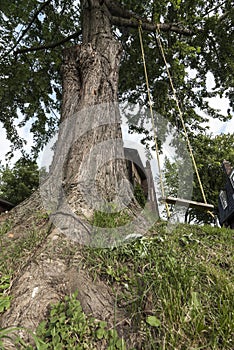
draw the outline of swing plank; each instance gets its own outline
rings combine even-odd
[[[168,196],[170,197],[165,197],[161,198],[162,201],[167,203],[170,204],[176,204],[176,203],[183,206],[187,206],[195,208],[199,208],[205,210],[212,210],[214,209],[214,205],[210,204],[208,204],[201,202],[192,201],[187,199],[177,198],[172,197]]]

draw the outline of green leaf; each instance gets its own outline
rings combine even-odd
[[[161,325],[161,321],[155,316],[148,316],[146,320],[146,321],[150,326],[155,327],[160,327]]]
[[[96,332],[97,337],[99,340],[103,338],[106,332],[107,331],[103,328],[99,328]]]
[[[0,313],[6,310],[10,307],[10,298],[8,297],[4,297],[3,299],[0,295]]]
[[[107,327],[107,322],[105,321],[100,321],[99,324],[100,328],[104,328]]]
[[[116,343],[116,345],[115,345],[117,349],[124,350],[126,349],[125,345],[124,340],[123,338],[119,338]]]

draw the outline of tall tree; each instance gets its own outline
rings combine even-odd
[[[38,188],[39,184],[39,171],[38,166],[36,162],[26,158],[20,158],[11,169],[8,165],[0,167],[0,194],[1,198],[6,200],[16,205],[18,204],[28,197]]]
[[[234,154],[233,150],[234,138],[234,134],[221,134],[216,136],[205,134],[200,134],[193,138],[193,150],[203,188],[205,193],[206,199],[208,203],[214,205],[214,213],[218,214],[218,196],[225,183],[225,177],[221,165],[224,159],[228,160],[232,165],[234,162]],[[180,162],[167,159],[166,157],[164,165],[164,179],[167,195],[177,197],[179,185],[179,181],[181,166]],[[211,215],[204,210],[200,210],[195,208],[188,208],[186,215],[186,221],[197,223],[210,223],[214,221]],[[197,177],[194,174],[193,181],[193,187],[192,200],[199,202],[203,202],[203,198]]]
[[[221,189],[223,189],[226,180],[222,168],[222,163],[225,159],[229,161],[233,164],[234,162],[234,154],[233,150],[234,138],[234,134],[221,134],[214,137],[204,134],[193,139],[194,153],[196,157],[201,178],[208,203],[213,204],[215,209],[213,210],[217,215],[218,211],[218,196]],[[194,210],[190,210],[190,220],[194,219],[198,222],[205,222],[207,223],[212,222],[212,217],[208,214],[204,212]],[[201,192],[196,178],[195,177],[193,194],[193,198],[198,201],[202,201]]]
[[[143,29],[150,78],[149,82],[156,109],[180,130],[181,126],[177,116],[176,106],[165,71],[165,65],[155,39],[156,28],[160,32],[169,66],[179,98],[183,103],[185,122],[192,132],[201,130],[204,119],[194,111],[196,107],[204,110],[213,117],[225,120],[229,113],[224,117],[209,107],[206,98],[221,94],[231,98],[233,94],[233,47],[228,44],[232,39],[233,8],[230,0],[222,1],[141,1],[83,0],[79,2],[71,0],[50,0],[41,2],[37,0],[6,2],[1,5],[1,87],[0,95],[1,105],[1,120],[14,149],[22,146],[25,141],[18,136],[16,125],[20,114],[19,126],[28,126],[34,135],[34,152],[39,151],[60,123],[55,111],[61,110],[59,137],[52,166],[50,170],[53,175],[48,181],[42,196],[47,196],[47,190],[51,191],[49,205],[55,212],[52,220],[64,230],[69,226],[69,235],[80,240],[85,234],[88,241],[90,231],[82,220],[84,215],[90,217],[93,209],[101,209],[96,204],[114,203],[121,208],[134,205],[129,186],[119,186],[126,177],[124,164],[119,111],[116,103],[118,99],[133,102],[137,100],[142,107],[147,103],[145,82],[137,29],[140,23]],[[69,291],[72,285],[78,287],[84,310],[92,313],[97,317],[106,317],[110,322],[114,320],[112,306],[113,296],[107,286],[94,284],[85,272],[67,271],[67,265],[55,252],[63,238],[56,228],[46,222],[41,229],[45,236],[43,246],[35,252],[36,265],[32,260],[28,262],[27,269],[22,271],[14,286],[14,300],[11,311],[5,314],[3,325],[15,323],[30,327],[36,324],[46,313],[48,303]],[[11,216],[16,226],[25,222],[35,222],[35,210],[43,210],[39,198],[36,194],[22,206],[15,209]],[[208,71],[214,74],[215,87],[211,93],[207,91],[205,82]],[[40,308],[37,298],[31,298],[32,290],[40,285]],[[188,69],[195,69],[196,77],[191,76]],[[62,277],[63,283],[51,283],[51,279],[60,282]],[[74,229],[81,222],[79,233]],[[36,277],[29,282],[28,275]],[[68,217],[73,220],[67,225]],[[106,147],[98,148],[99,143]],[[106,316],[101,315],[105,308]],[[118,89],[120,66],[120,83]],[[104,201],[99,201],[100,195]],[[117,312],[116,317],[122,317]],[[62,65],[62,79],[60,74]]]

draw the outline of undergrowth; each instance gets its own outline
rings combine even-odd
[[[234,283],[233,244],[233,231],[219,228],[180,225],[168,232],[166,224],[159,224],[153,229],[151,237],[145,237],[113,249],[85,249],[86,265],[90,270],[94,277],[99,276],[113,287],[113,291],[117,293],[118,305],[126,310],[128,317],[131,321],[133,332],[141,335],[141,349],[222,349],[234,349]]]
[[[177,225],[169,231],[166,223],[158,223],[151,231],[149,236],[130,241],[124,245],[110,249],[92,248],[83,248],[83,268],[89,269],[91,275],[95,278],[100,278],[111,286],[116,297],[118,308],[125,310],[126,318],[131,326],[129,337],[135,336],[138,348],[144,350],[188,350],[196,350],[200,349],[213,350],[234,350],[234,278],[233,247],[234,231],[204,226]],[[35,334],[36,340],[34,348],[21,343],[22,348],[29,350],[36,349],[103,349],[127,349],[125,345],[114,329],[109,329],[105,322],[87,318],[83,312],[76,295],[72,295],[51,308],[50,314],[46,320],[41,323]],[[0,266],[4,267],[5,275],[0,283],[9,283],[9,271],[14,267],[12,253],[4,246],[4,260],[7,256],[10,263],[8,270],[0,257]],[[16,257],[19,261],[23,257],[18,252]],[[31,245],[28,241],[27,249],[31,250]],[[0,291],[0,299],[1,293],[5,295],[3,287]]]

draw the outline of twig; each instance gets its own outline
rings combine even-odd
[[[36,19],[38,15],[52,0],[47,0],[35,13],[33,17],[27,27],[25,28],[20,36],[16,42],[11,49],[8,50],[2,57],[2,59],[8,56],[17,46],[25,35],[29,30]]]
[[[40,46],[36,46],[27,48],[26,47],[21,49],[16,50],[14,54],[16,55],[29,52],[38,51],[42,50],[51,49],[61,45],[67,42],[72,39],[77,37],[81,35],[82,31],[80,30],[61,40],[57,42],[44,45]]]
[[[204,17],[205,17],[210,13],[218,9],[223,5],[225,4],[226,0],[224,0],[222,3],[216,6],[208,11],[201,16]]]

